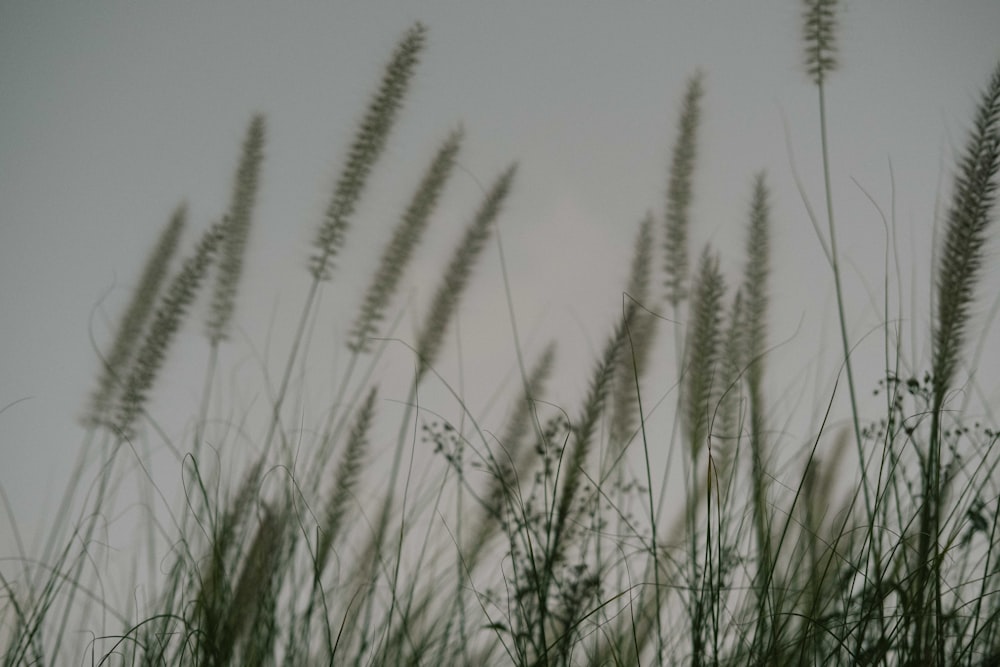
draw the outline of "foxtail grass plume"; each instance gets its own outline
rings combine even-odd
[[[554,340],[547,345],[527,377],[520,396],[500,438],[500,444],[509,458],[517,462],[517,455],[532,426],[536,403],[544,393],[545,385],[551,375],[555,363],[556,351],[556,344]]]
[[[537,455],[535,450],[524,445],[534,417],[536,403],[543,394],[545,383],[551,374],[555,358],[555,342],[548,345],[526,379],[523,392],[515,403],[515,407],[499,439],[499,452],[491,457],[490,478],[482,497],[484,520],[479,521],[465,551],[465,560],[470,571],[474,569],[490,539],[500,528],[505,509],[513,503],[519,487],[519,480],[525,479]]]
[[[316,552],[316,572],[321,573],[326,564],[331,548],[344,526],[344,520],[352,497],[360,477],[365,456],[369,447],[369,432],[374,416],[374,409],[377,391],[373,386],[359,409],[346,446],[337,470],[337,475],[333,490],[326,508],[324,520]]]
[[[573,515],[573,505],[577,498],[584,466],[586,465],[597,429],[599,419],[604,410],[607,394],[611,387],[619,355],[625,341],[628,328],[632,325],[637,307],[633,302],[627,306],[626,313],[618,322],[612,335],[607,339],[603,352],[593,373],[589,389],[580,418],[574,426],[572,440],[562,463],[564,477],[555,512],[551,552],[557,560],[563,546],[564,532]]]
[[[755,178],[746,243],[747,261],[741,290],[745,295],[745,310],[744,314],[748,389],[753,499],[753,507],[757,537],[761,550],[760,573],[770,567],[771,553],[769,525],[767,514],[768,475],[766,469],[768,446],[766,440],[766,409],[764,403],[763,374],[763,357],[766,344],[768,299],[767,282],[770,272],[770,214],[769,195],[764,172],[759,172]]]
[[[379,266],[367,291],[359,314],[353,326],[348,341],[348,348],[355,352],[369,351],[370,337],[377,333],[377,326],[384,316],[384,312],[401,279],[413,251],[420,241],[443,189],[452,171],[462,138],[461,129],[452,132],[442,145],[420,183],[382,255]]]
[[[159,306],[132,367],[120,400],[115,426],[123,436],[130,437],[133,433],[134,421],[143,408],[157,375],[163,364],[170,346],[197,291],[213,259],[222,237],[222,225],[217,223],[204,233],[193,255],[187,259],[169,286]]]
[[[725,294],[725,286],[719,267],[719,257],[707,247],[702,254],[694,284],[691,303],[691,318],[686,338],[688,342],[687,355],[684,371],[684,400],[683,419],[688,443],[693,457],[697,456],[706,440],[713,415],[711,400],[715,383],[720,381],[717,372],[722,334],[722,300]]]
[[[310,271],[316,280],[329,279],[333,261],[343,245],[350,218],[359,200],[373,166],[383,150],[402,103],[421,51],[425,45],[426,28],[418,23],[409,29],[397,47],[384,73],[379,90],[371,101],[350,150],[347,162],[336,185],[333,197],[328,207],[314,243],[316,250],[311,260]]]
[[[727,479],[732,455],[736,450],[743,426],[744,393],[742,381],[746,364],[746,334],[744,297],[742,288],[736,290],[730,308],[720,346],[719,379],[713,392],[712,405],[718,407],[710,436],[711,453],[716,474],[720,481]]]
[[[697,149],[697,134],[701,113],[701,99],[703,95],[702,74],[698,72],[688,80],[678,125],[677,136],[673,149],[668,183],[665,220],[666,229],[665,244],[665,266],[667,294],[668,301],[675,307],[687,296],[688,260],[688,234],[690,211],[693,195],[693,179]]]
[[[746,375],[750,401],[751,421],[751,443],[755,456],[764,457],[764,417],[765,411],[763,395],[764,352],[767,343],[768,279],[770,272],[770,214],[769,193],[764,172],[760,172],[755,176],[746,243],[747,260],[741,290],[745,298],[743,318],[745,329],[744,339],[746,346],[744,358],[747,365]]]
[[[419,362],[418,379],[433,365],[440,350],[448,326],[468,282],[475,264],[491,232],[491,228],[511,187],[517,165],[512,165],[498,178],[482,203],[473,220],[468,226],[461,242],[457,247],[443,276],[422,329],[417,340],[416,350]]]
[[[912,645],[921,662],[929,662],[932,655],[940,664],[945,656],[946,633],[942,603],[943,587],[941,542],[943,508],[948,476],[943,465],[942,415],[946,396],[953,383],[958,367],[976,287],[980,277],[987,229],[992,221],[997,186],[996,177],[1000,164],[1000,63],[998,63],[979,105],[971,134],[959,163],[951,206],[948,211],[942,249],[936,275],[937,313],[932,332],[932,382],[931,433],[926,453],[922,458],[923,478],[923,499],[918,527],[917,561],[920,565],[914,578],[914,593],[909,611],[913,621]]]
[[[754,178],[753,193],[751,202],[746,244],[747,262],[745,267],[742,290],[745,297],[745,310],[747,354],[746,360],[749,365],[749,380],[751,385],[762,386],[763,354],[766,346],[767,330],[767,315],[769,299],[767,282],[770,272],[770,213],[769,192],[764,171],[759,173]]]
[[[258,114],[251,120],[243,143],[241,157],[234,180],[233,189],[228,211],[223,221],[224,237],[220,254],[217,277],[207,327],[209,339],[215,344],[227,337],[227,331],[235,309],[235,303],[257,192],[265,138],[265,118]]]
[[[637,307],[633,323],[627,334],[625,349],[619,357],[610,437],[617,448],[625,445],[636,427],[638,403],[636,394],[637,384],[647,368],[655,332],[656,319],[645,310],[650,302],[650,285],[652,281],[653,245],[653,216],[650,211],[641,221],[635,242],[626,299],[636,303]]]
[[[109,352],[103,361],[103,370],[99,377],[96,389],[92,393],[89,408],[83,419],[84,425],[93,426],[107,422],[116,397],[126,377],[133,354],[151,314],[169,269],[169,265],[176,251],[186,220],[186,205],[182,204],[175,209],[146,262],[142,275],[119,325],[117,333]]]
[[[805,0],[804,23],[805,67],[808,74],[816,85],[823,85],[828,74],[837,68],[837,46],[836,42],[837,20],[837,0]]]
[[[998,64],[982,97],[970,135],[956,175],[952,202],[948,213],[937,273],[937,314],[933,336],[933,388],[936,407],[940,407],[955,375],[973,300],[975,287],[981,272],[986,232],[993,219],[997,185],[996,175],[1000,166],[1000,64]]]
[[[265,504],[256,534],[246,555],[232,595],[220,636],[206,638],[211,642],[215,642],[212,658],[220,665],[230,664],[231,659],[238,656],[241,664],[267,664],[267,658],[273,651],[272,645],[278,627],[274,618],[276,587],[282,576],[288,517],[281,511]]]

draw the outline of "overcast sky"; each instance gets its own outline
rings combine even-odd
[[[0,3],[0,409],[0,481],[20,522],[28,529],[51,491],[62,487],[81,434],[77,419],[99,370],[94,345],[104,346],[155,237],[178,202],[188,201],[191,221],[183,248],[225,209],[242,136],[252,113],[263,112],[269,122],[262,185],[237,317],[241,332],[229,362],[256,365],[272,326],[271,368],[285,358],[281,343],[303,302],[309,247],[359,117],[397,39],[418,19],[429,27],[429,43],[404,110],[357,218],[328,298],[345,300],[315,336],[340,346],[379,252],[426,163],[441,140],[460,123],[467,131],[460,162],[398,307],[426,305],[445,259],[487,184],[514,159],[521,168],[500,225],[518,316],[530,355],[555,336],[560,342],[560,396],[570,408],[619,307],[637,224],[648,209],[662,217],[667,167],[684,80],[699,68],[705,73],[704,117],[696,183],[692,253],[708,240],[720,248],[731,276],[738,275],[752,173],[766,168],[774,193],[774,275],[771,343],[782,343],[773,365],[782,392],[782,374],[799,380],[821,349],[836,357],[830,272],[794,185],[789,148],[816,209],[822,201],[816,92],[801,69],[800,4],[788,1],[532,2],[353,2],[25,0]],[[926,359],[928,266],[937,197],[948,196],[954,149],[961,146],[979,93],[1000,56],[1000,4],[994,0],[844,2],[840,64],[827,89],[834,188],[854,340],[862,340],[880,321],[886,231],[868,192],[887,214],[895,208],[905,313],[918,333],[914,357]],[[464,368],[445,360],[441,369],[464,388],[474,412],[508,379],[514,358],[496,247],[491,245],[460,314]],[[156,393],[154,412],[174,404],[186,415],[201,385],[201,373],[165,380],[177,394]],[[170,367],[201,369],[206,354],[198,326],[189,326]],[[11,554],[9,525],[0,520],[0,554]],[[863,367],[858,380],[866,394],[879,372]],[[671,379],[649,389],[657,398],[669,391]],[[997,377],[996,354],[980,373]],[[827,364],[823,381],[832,382],[836,369]]]

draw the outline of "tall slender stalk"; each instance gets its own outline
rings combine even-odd
[[[838,321],[841,338],[856,445],[862,482],[862,489],[867,515],[872,516],[872,507],[867,480],[867,468],[863,450],[860,420],[848,331],[847,315],[844,300],[834,212],[827,127],[826,88],[825,83],[829,74],[837,68],[836,19],[837,0],[806,0],[804,39],[806,48],[806,68],[817,88],[820,128],[821,150],[831,269],[833,273],[838,312]]]
[[[746,328],[745,341],[746,378],[749,403],[751,461],[751,477],[754,513],[754,524],[759,551],[757,581],[759,599],[758,619],[761,624],[759,636],[765,635],[765,627],[776,628],[776,624],[767,620],[767,607],[771,601],[769,582],[774,563],[768,500],[767,445],[763,380],[767,329],[768,289],[767,283],[770,270],[770,212],[768,189],[763,171],[755,177],[746,244],[747,262],[744,272],[742,291],[746,298],[743,317]],[[772,645],[776,639],[771,636]]]
[[[719,257],[707,246],[703,251],[693,285],[690,304],[691,314],[687,336],[688,346],[684,373],[685,377],[684,402],[681,416],[692,471],[697,470],[700,454],[707,450],[707,441],[714,417],[711,402],[719,375],[717,371],[722,333],[722,303],[725,293],[725,286],[719,267]],[[686,505],[686,519],[689,542],[688,558],[690,595],[688,610],[691,624],[693,665],[703,665],[705,658],[705,602],[699,584],[699,553],[696,520],[696,505],[689,501]]]
[[[192,456],[195,461],[199,461],[203,435],[211,400],[212,388],[216,370],[220,343],[228,337],[236,302],[257,194],[266,132],[264,115],[256,114],[252,118],[247,128],[237,169],[234,178],[229,206],[222,223],[223,239],[215,285],[206,330],[209,341],[209,358],[207,362],[198,419],[196,423]]]
[[[510,190],[517,167],[513,164],[499,176],[481,204],[473,219],[466,228],[464,236],[455,249],[417,338],[416,351],[416,369],[400,430],[383,501],[374,525],[372,541],[369,550],[372,558],[365,569],[368,573],[367,578],[372,584],[383,555],[384,542],[394,504],[394,495],[401,467],[406,436],[411,426],[410,418],[418,388],[427,372],[433,367],[444,341],[444,337],[470,279],[473,270],[489,236],[492,227]],[[392,615],[397,602],[396,591],[405,525],[401,524],[393,576],[393,594],[388,616],[390,624],[385,633],[390,634]],[[405,517],[406,495],[404,491],[402,521]]]
[[[1000,65],[998,63],[983,95],[956,175],[952,203],[948,212],[941,254],[936,274],[937,290],[937,312],[933,330],[931,427],[929,447],[924,465],[923,502],[920,515],[914,609],[913,648],[919,660],[929,661],[934,659],[943,665],[945,633],[942,607],[941,505],[945,490],[942,479],[942,433],[945,401],[955,378],[984,258],[983,249],[996,200],[997,174],[1000,169]],[[933,601],[933,613],[927,614],[923,604],[929,591]]]

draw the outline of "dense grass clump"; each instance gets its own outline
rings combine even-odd
[[[772,266],[772,195],[766,173],[749,174],[743,260],[729,271],[716,248],[689,249],[705,77],[697,72],[682,95],[662,210],[642,217],[620,312],[611,314],[580,405],[559,407],[545,399],[558,367],[558,341],[529,352],[516,340],[520,381],[504,423],[487,429],[437,369],[462,301],[510,197],[517,197],[514,164],[497,174],[461,234],[412,336],[396,337],[391,323],[414,254],[442,199],[466,135],[457,128],[443,137],[385,246],[356,313],[337,313],[350,326],[326,411],[314,420],[297,385],[311,369],[309,343],[322,289],[337,289],[336,266],[415,73],[428,31],[418,23],[402,37],[356,131],[304,268],[308,284],[281,375],[263,380],[264,414],[259,422],[219,405],[220,347],[228,345],[241,299],[240,286],[270,128],[259,114],[249,122],[226,214],[205,229],[179,267],[172,267],[188,216],[180,205],[157,241],[112,341],[86,408],[80,461],[41,554],[19,554],[19,577],[1,580],[0,643],[3,664],[240,665],[988,665],[1000,663],[998,433],[957,400],[995,208],[1000,152],[1000,65],[988,80],[955,174],[933,275],[936,292],[928,358],[917,368],[900,363],[902,343],[885,322],[886,368],[871,404],[864,404],[854,374],[827,149],[825,84],[837,66],[837,3],[807,2],[804,20],[805,69],[818,92],[826,226],[813,219],[836,286],[843,369],[851,411],[846,428],[829,427],[835,387],[805,446],[779,446],[780,408],[767,377]],[[110,518],[123,508],[154,443],[164,443],[180,464],[179,498],[167,513],[148,512],[133,563],[148,559],[151,580],[124,577],[95,555],[108,537]],[[211,289],[204,326],[208,355],[200,407],[183,439],[170,439],[160,422],[154,388],[201,291]],[[389,345],[405,346],[411,356],[402,405],[385,399],[394,376],[380,373]],[[664,396],[674,424],[667,437],[646,431],[653,395]],[[458,417],[420,399],[431,382],[452,392]],[[649,464],[657,447],[681,464],[682,485]],[[415,475],[413,461],[421,452],[433,457],[433,476]],[[141,476],[140,492],[169,504],[168,493]],[[666,356],[677,372],[666,378],[653,372],[655,359]],[[106,585],[114,578],[130,593],[118,601]]]

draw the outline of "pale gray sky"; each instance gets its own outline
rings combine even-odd
[[[531,354],[552,336],[560,340],[560,396],[570,410],[620,302],[636,226],[647,209],[662,214],[668,158],[685,79],[699,67],[706,75],[692,252],[709,239],[720,247],[732,276],[742,263],[743,228],[753,172],[766,168],[774,191],[773,342],[788,341],[775,355],[776,395],[822,351],[835,358],[839,345],[832,326],[830,273],[794,187],[783,123],[813,206],[821,205],[816,92],[801,69],[800,4],[788,1],[542,2],[347,2],[38,0],[0,3],[0,408],[0,481],[23,528],[30,529],[51,490],[61,488],[82,433],[75,423],[99,368],[93,344],[105,345],[151,243],[177,203],[190,202],[190,224],[185,245],[225,208],[242,135],[252,112],[267,114],[268,133],[260,199],[237,320],[244,333],[226,363],[258,366],[273,313],[274,337],[267,362],[276,369],[284,358],[283,342],[303,300],[310,242],[361,112],[398,37],[417,19],[429,26],[429,43],[403,114],[377,170],[330,292],[329,316],[315,336],[338,347],[382,245],[434,148],[458,122],[467,130],[460,163],[406,292],[418,307],[429,299],[440,266],[486,185],[513,159],[522,165],[501,225],[518,316]],[[979,92],[1000,56],[1000,4],[992,0],[945,2],[888,0],[843,3],[840,65],[828,88],[833,180],[855,341],[881,321],[865,290],[881,295],[886,231],[861,186],[888,212],[894,199],[907,314],[921,337],[926,330],[928,265],[936,196],[948,193],[953,150],[961,144]],[[484,405],[514,364],[496,247],[491,245],[460,316],[466,393],[473,411]],[[153,410],[188,416],[201,385],[205,348],[196,326],[185,331]],[[0,554],[11,554],[9,525],[0,520]],[[441,370],[458,382],[453,343]],[[865,394],[878,373],[862,367],[858,379]],[[667,374],[649,390],[661,397],[673,381]],[[994,355],[980,372],[995,378],[999,369]],[[822,380],[832,382],[834,368],[827,363]]]

